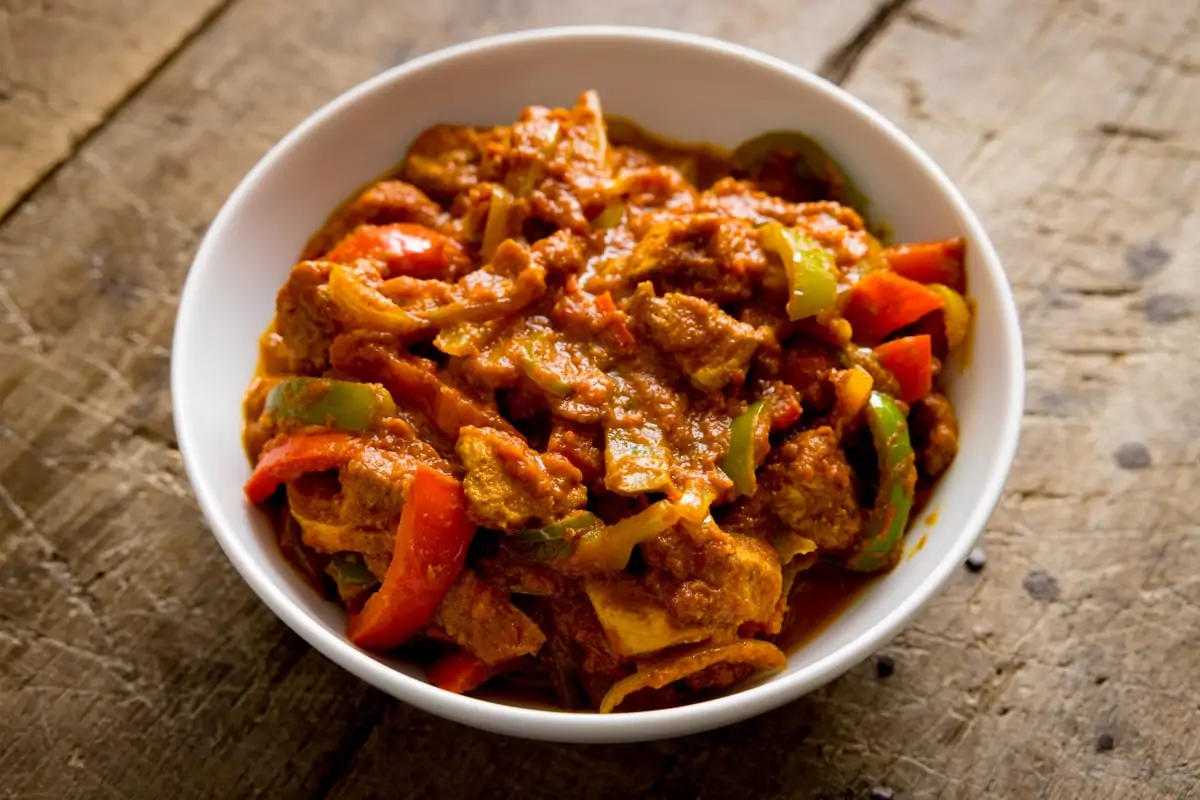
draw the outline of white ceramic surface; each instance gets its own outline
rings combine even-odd
[[[176,427],[184,461],[201,506],[222,548],[250,586],[283,621],[325,655],[371,684],[429,712],[479,728],[525,737],[564,741],[638,741],[687,734],[735,722],[784,704],[832,679],[877,650],[931,597],[966,557],[999,497],[1016,447],[1025,381],[1016,310],[1003,271],[983,228],[956,189],[927,156],[877,112],[838,88],[784,62],[716,40],[647,29],[595,27],[539,30],[475,41],[412,60],[354,88],[311,116],[268,153],[235,190],[210,228],[197,254],[181,298],[172,357],[172,386]],[[242,486],[250,471],[240,443],[240,400],[255,367],[257,338],[273,315],[274,297],[306,239],[345,196],[401,159],[411,138],[433,122],[508,123],[528,104],[567,105],[586,88],[598,89],[604,107],[671,138],[731,145],[770,129],[803,129],[825,144],[873,201],[872,210],[892,223],[898,241],[963,235],[969,240],[969,281],[978,308],[968,366],[951,365],[951,393],[961,420],[961,452],[930,503],[940,518],[932,527],[921,521],[909,535],[909,547],[927,535],[927,543],[871,588],[815,640],[791,656],[786,670],[738,692],[676,709],[601,716],[529,708],[447,693],[424,682],[421,667],[357,650],[344,637],[344,613],[320,599],[278,554],[266,519],[243,499]]]

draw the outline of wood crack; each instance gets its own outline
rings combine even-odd
[[[352,727],[348,733],[328,755],[329,768],[320,778],[310,797],[315,798],[327,798],[354,764],[355,756],[365,746],[371,735],[380,724],[387,711],[394,703],[391,698],[381,692],[370,690],[374,703],[361,718],[360,722]]]
[[[952,39],[967,39],[967,33],[959,28],[915,9],[905,13],[905,19],[914,26],[935,34]]]
[[[1096,131],[1104,137],[1117,138],[1155,142],[1164,142],[1175,138],[1177,134],[1173,131],[1156,129],[1125,124],[1118,122],[1104,122],[1096,126]]]
[[[869,47],[911,3],[911,0],[889,0],[878,6],[861,27],[845,42],[824,58],[818,69],[818,74],[836,84],[843,85],[851,76]]]

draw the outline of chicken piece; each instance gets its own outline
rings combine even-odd
[[[847,550],[858,541],[863,525],[858,502],[854,474],[841,448],[837,434],[828,426],[800,432],[789,439],[775,451],[773,458],[759,473],[759,490],[766,498],[769,507],[790,531],[814,542],[821,550]]]
[[[290,512],[299,526],[303,543],[317,551],[326,553],[353,552],[368,554],[390,554],[394,546],[394,526],[364,524],[360,521],[343,515],[343,502],[340,483],[331,473],[313,473],[287,484],[288,505]]]
[[[779,376],[784,383],[792,387],[798,395],[800,404],[806,409],[822,413],[832,408],[836,399],[832,375],[841,365],[837,351],[829,346],[809,341],[789,342],[784,349],[780,365]]]
[[[290,354],[292,371],[305,375],[320,375],[330,366],[329,348],[340,329],[328,287],[330,265],[324,262],[302,261],[293,268],[287,281],[277,293],[275,329]]]
[[[954,408],[944,394],[931,393],[913,406],[911,421],[914,449],[917,454],[918,464],[928,477],[935,478],[941,475],[952,463],[958,451],[958,424]]]
[[[650,163],[624,168],[617,176],[617,186],[628,207],[640,209],[670,206],[675,211],[689,211],[694,208],[697,194],[695,189],[676,168],[655,163],[651,159]]]
[[[342,491],[342,515],[345,520],[378,521],[385,524],[398,518],[404,502],[403,498],[411,482],[417,466],[417,460],[404,454],[368,447],[352,458],[339,472]]]
[[[601,429],[596,426],[585,426],[558,419],[553,419],[547,450],[563,456],[581,471],[583,483],[590,485],[603,477],[605,469],[604,453],[600,437]]]
[[[440,196],[452,196],[468,190],[479,182],[479,173],[484,151],[504,129],[484,129],[453,125],[435,125],[422,133],[411,146],[402,168],[402,177],[424,190]]]
[[[523,655],[537,653],[546,639],[540,628],[510,601],[507,593],[480,579],[472,569],[464,569],[451,587],[434,613],[433,622],[457,644],[489,665],[508,661]]]
[[[659,598],[645,587],[638,579],[623,572],[587,578],[585,589],[612,649],[618,656],[629,657],[645,655],[676,645],[701,641],[710,637],[714,630],[708,625],[679,623]]]
[[[716,628],[727,629],[749,621],[764,621],[772,617],[782,589],[781,568],[778,555],[771,546],[754,537],[726,532],[712,522],[692,531],[680,524],[642,545],[642,552],[651,569],[646,581],[681,623],[706,623]]]
[[[567,230],[559,230],[551,235],[534,243],[530,248],[535,263],[540,263],[545,267],[547,274],[567,275],[580,273],[584,268],[586,261],[583,248],[584,240]]]
[[[528,197],[531,217],[582,235],[589,233],[588,219],[602,210],[607,199],[607,185],[611,172],[607,135],[598,96],[590,90],[580,95],[575,105],[569,109],[549,109],[537,106],[526,108],[521,117],[510,129],[510,143],[504,152],[505,184],[517,197]]]
[[[540,454],[528,446],[519,436],[492,428],[466,426],[460,431],[456,450],[466,469],[463,485],[467,496],[470,515],[481,527],[512,532],[524,529],[532,522],[549,522],[585,505],[587,496],[580,471],[565,458],[553,453]]]
[[[616,267],[627,280],[651,280],[661,292],[676,291],[718,303],[730,303],[748,299],[762,284],[768,269],[768,261],[759,243],[759,232],[748,222],[713,213],[678,213],[669,209],[634,215],[629,225],[640,241],[627,260]]]
[[[630,299],[627,310],[659,350],[671,354],[681,370],[688,375],[693,385],[703,391],[716,391],[731,382],[740,383],[744,378],[750,361],[758,347],[773,340],[769,329],[752,327],[735,319],[724,312],[714,303],[684,294],[670,293],[656,298],[649,284],[642,284]]]
[[[814,227],[828,226],[829,222],[820,218],[827,217],[841,227],[853,231],[864,230],[864,224],[860,215],[852,208],[833,201],[790,202],[762,191],[752,183],[724,177],[701,195],[699,206],[705,212],[731,216],[755,223],[776,220],[787,226]],[[813,236],[824,243],[821,236]]]
[[[448,215],[432,200],[414,185],[399,180],[385,180],[374,184],[350,203],[340,208],[308,243],[302,255],[303,259],[316,259],[331,251],[339,241],[361,224],[379,225],[389,223],[410,222],[441,230],[448,221]]]

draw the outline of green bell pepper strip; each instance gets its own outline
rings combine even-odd
[[[270,390],[264,408],[274,413],[276,417],[292,419],[308,424],[349,431],[361,431],[370,427],[381,418],[395,414],[395,405],[389,393],[381,385],[320,378],[296,377],[282,381]]]
[[[326,570],[339,586],[361,585],[370,586],[380,582],[359,558],[340,553],[334,555],[327,566]]]
[[[332,557],[325,569],[326,574],[335,582],[338,595],[344,603],[350,606],[357,606],[365,596],[381,583],[375,577],[357,555],[338,553]]]
[[[519,551],[539,561],[547,562],[568,557],[574,552],[575,545],[573,540],[566,538],[571,533],[586,531],[596,527],[597,521],[593,514],[586,511],[539,528],[523,531],[513,535],[511,540]]]
[[[758,466],[755,449],[756,434],[762,422],[766,405],[765,401],[761,399],[751,405],[733,420],[730,432],[730,446],[720,466],[723,472],[732,480],[739,495],[753,495],[756,489],[756,470]]]
[[[784,227],[780,223],[772,221],[764,224],[759,228],[763,247],[777,254],[785,266],[789,291],[787,314],[791,320],[800,320],[833,308],[837,301],[837,273],[833,254],[798,229]]]
[[[904,413],[891,397],[878,391],[872,391],[865,410],[867,421],[877,453],[880,477],[876,503],[868,519],[863,539],[846,564],[849,569],[862,572],[871,572],[886,566],[899,542],[903,539],[912,507],[916,477],[915,460]]]

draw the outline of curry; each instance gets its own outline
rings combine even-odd
[[[939,388],[945,357],[964,346],[969,324],[961,240],[884,246],[863,219],[867,200],[818,144],[802,134],[771,132],[735,150],[675,145],[604,114],[590,91],[570,109],[527,108],[509,127],[435,126],[417,137],[399,168],[339,208],[306,247],[277,296],[275,319],[261,341],[261,369],[246,394],[244,440],[254,467],[245,494],[270,515],[286,557],[347,610],[349,639],[362,648],[423,658],[433,684],[468,693],[490,682],[549,689],[563,708],[625,711],[685,704],[787,663],[782,647],[816,629],[863,580],[896,564],[915,509],[958,452],[955,410]]]

